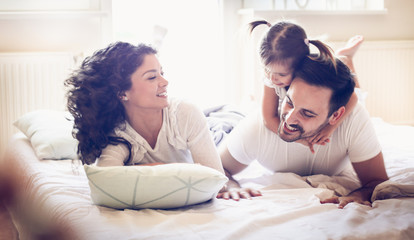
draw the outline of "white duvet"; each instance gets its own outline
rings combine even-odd
[[[359,185],[348,175],[331,177],[322,175],[303,177],[289,173],[270,174],[254,164],[237,177],[244,186],[261,188],[263,196],[248,200],[235,201],[218,199],[194,206],[170,210],[118,210],[92,205],[89,187],[83,168],[79,163],[69,160],[59,161],[49,160],[28,162],[23,174],[29,176],[32,186],[27,189],[26,200],[32,202],[31,206],[36,206],[37,222],[40,227],[48,225],[42,222],[60,221],[79,239],[189,239],[193,240],[202,239],[346,239],[414,239],[414,197],[414,183],[414,127],[394,126],[373,118],[383,149],[387,170],[390,180],[378,186],[375,192],[372,207],[352,203],[339,210],[335,204],[320,204],[320,200],[336,194],[345,194]],[[29,239],[37,225],[27,226],[28,219],[22,218],[17,208],[10,208],[22,239]]]

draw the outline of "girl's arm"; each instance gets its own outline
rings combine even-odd
[[[323,127],[322,131],[309,141],[309,146],[312,152],[314,152],[313,148],[313,144],[317,144],[324,145],[328,142],[329,142],[329,139],[334,131],[343,121],[352,111],[356,105],[358,101],[358,97],[354,91],[350,99],[346,105],[344,115],[340,118],[336,124],[332,125],[327,125],[324,129]]]
[[[274,89],[264,85],[264,89],[262,103],[262,113],[264,124],[268,129],[276,133],[277,133],[278,128],[279,126],[280,120],[278,112],[279,102],[279,98],[276,93]]]

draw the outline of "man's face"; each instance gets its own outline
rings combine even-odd
[[[285,141],[289,142],[293,142],[300,139],[304,139],[312,137],[321,131],[328,123],[329,102],[332,92],[330,89],[321,87],[312,86],[306,83],[301,79],[295,78],[288,90],[287,95],[282,104],[281,115],[280,119],[281,119],[278,131],[279,136]]]

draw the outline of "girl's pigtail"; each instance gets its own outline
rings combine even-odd
[[[251,34],[253,30],[258,26],[264,24],[268,25],[270,28],[272,25],[270,23],[265,20],[256,20],[258,21],[254,21],[250,23],[249,24],[249,31]]]
[[[321,41],[317,40],[308,40],[310,44],[311,43],[312,44],[318,49],[319,53],[317,57],[315,58],[311,58],[314,60],[320,60],[324,61],[329,60],[331,61],[336,71],[336,63],[335,56],[334,56],[332,48],[325,44]]]

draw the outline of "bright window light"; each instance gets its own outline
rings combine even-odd
[[[203,108],[225,103],[227,101],[223,87],[224,76],[223,71],[223,48],[221,20],[218,1],[206,0],[150,0],[118,0],[113,2],[113,29],[115,41],[125,41],[135,44],[143,42],[153,44],[158,48],[161,63],[165,72],[166,78],[169,82],[169,96],[178,97],[188,99]]]
[[[252,8],[256,10],[310,10],[329,11],[333,10],[342,11],[365,10],[384,10],[384,0],[319,0],[243,0],[243,8]]]

